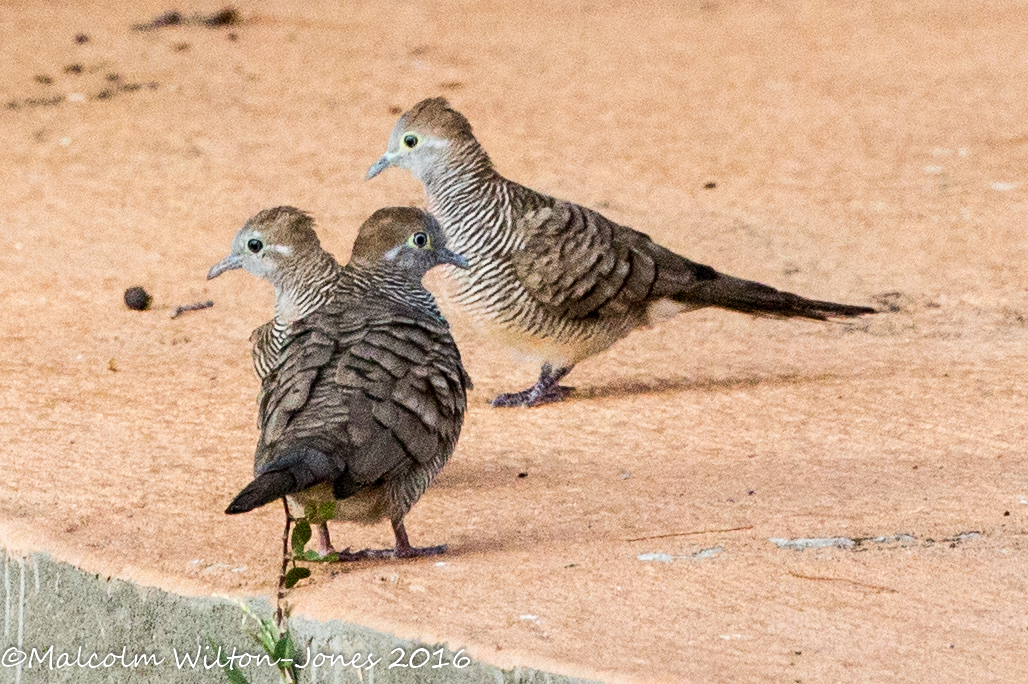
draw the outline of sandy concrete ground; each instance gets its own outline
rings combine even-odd
[[[407,519],[414,543],[452,545],[443,567],[426,560],[321,568],[293,596],[300,612],[463,645],[482,659],[631,682],[1022,681],[1028,660],[1028,474],[1026,408],[1028,153],[1028,32],[1016,5],[974,2],[844,3],[835,2],[539,3],[513,12],[492,2],[379,2],[344,8],[317,2],[245,3],[242,27],[131,30],[170,6],[155,2],[0,3],[0,223],[4,245],[0,265],[0,418],[4,475],[0,480],[0,544],[42,550],[91,570],[187,592],[268,593],[274,581],[281,520],[278,507],[230,519],[220,512],[251,472],[257,386],[248,362],[248,332],[270,316],[269,288],[240,273],[208,284],[203,277],[245,219],[261,208],[289,202],[315,213],[325,245],[344,259],[358,224],[378,206],[422,202],[419,185],[400,171],[363,183],[401,108],[441,93],[468,115],[502,173],[544,191],[594,206],[698,261],[809,296],[896,309],[855,325],[765,321],[716,311],[693,313],[633,336],[573,371],[576,400],[536,410],[491,411],[491,396],[526,385],[535,375],[448,310],[477,389],[454,460]],[[769,538],[889,536],[912,538],[845,548],[781,550]],[[336,526],[335,540],[357,547],[390,544],[389,530]],[[155,311],[126,311],[121,292],[138,283],[155,294]],[[211,297],[215,308],[170,320],[174,305]],[[217,11],[217,5],[189,4],[184,13]],[[638,560],[646,553],[668,554],[673,562]]]

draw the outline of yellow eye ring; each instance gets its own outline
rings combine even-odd
[[[431,248],[431,240],[427,233],[418,231],[418,232],[413,234],[407,241],[408,246],[418,249],[427,249]]]

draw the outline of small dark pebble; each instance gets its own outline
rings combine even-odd
[[[75,36],[74,40],[78,44],[84,44],[90,41],[88,34],[80,33]]]
[[[95,95],[95,99],[99,100],[103,100],[110,99],[115,95],[115,91],[108,89],[104,89]]]
[[[389,107],[389,113],[395,115],[401,114],[403,111],[402,107],[394,105]]]
[[[749,490],[747,493],[752,496],[753,495],[755,494],[755,490]]]
[[[528,475],[528,473],[526,472],[519,472],[518,474],[518,478],[526,478]]]
[[[165,27],[182,25],[183,19],[181,13],[177,11],[172,10],[159,15],[147,24],[137,24],[134,28],[137,30],[151,30]]]
[[[68,65],[64,69],[64,73],[75,74],[79,74],[83,73],[83,66],[77,63]]]
[[[122,83],[118,85],[118,91],[129,92],[134,92],[140,90],[142,87],[142,85],[138,83]]]
[[[241,23],[241,18],[239,12],[235,8],[227,7],[209,16],[202,18],[202,23],[209,27],[215,27],[237,25]]]
[[[53,83],[53,79],[49,76],[40,74],[35,76],[34,79],[36,82],[45,85],[49,85]]]
[[[106,80],[109,82],[116,82],[120,80],[121,76],[116,73],[108,73],[106,76]]]
[[[139,31],[149,31],[169,27],[188,25],[201,25],[211,28],[216,28],[224,26],[233,26],[241,24],[242,20],[239,11],[231,7],[227,7],[209,15],[196,15],[186,18],[180,12],[172,10],[159,15],[149,22],[134,25],[133,29]]]
[[[128,288],[124,294],[125,305],[130,309],[140,311],[148,310],[152,301],[152,297],[141,287],[137,286]]]
[[[1004,513],[1004,517],[1006,517],[1010,516],[1010,512],[1009,511],[1005,511]]]
[[[706,182],[704,186],[705,189],[712,189],[716,188],[716,183],[714,182]]]
[[[232,41],[236,41],[238,40],[238,36],[235,32],[231,32],[227,34],[227,36],[228,40]]]
[[[184,43],[179,43],[174,46],[174,50],[179,51],[184,51],[189,49],[191,44],[187,43],[183,42]]]

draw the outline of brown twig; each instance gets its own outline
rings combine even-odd
[[[844,578],[840,578],[817,576],[811,576],[789,571],[790,575],[797,578],[818,581],[843,582],[856,586],[871,589],[880,592],[895,593],[899,593],[897,590],[887,587],[865,583]]]
[[[657,539],[715,533],[722,533],[749,530],[753,528],[753,525],[741,527],[721,529],[702,530],[677,533],[673,533],[658,535],[635,538],[624,540],[627,542],[632,542]]]
[[[176,318],[186,312],[206,309],[213,307],[214,303],[212,299],[205,301],[177,306],[171,316],[172,319]]]

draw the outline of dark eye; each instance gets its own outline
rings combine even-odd
[[[256,254],[262,250],[264,245],[260,240],[256,239],[250,239],[247,244],[247,247],[251,252]]]
[[[420,248],[424,248],[428,243],[428,238],[427,234],[422,232],[418,232],[413,235],[413,242],[416,247]]]
[[[414,134],[407,134],[403,139],[404,145],[409,148],[414,148],[418,144],[419,140],[418,136]]]

